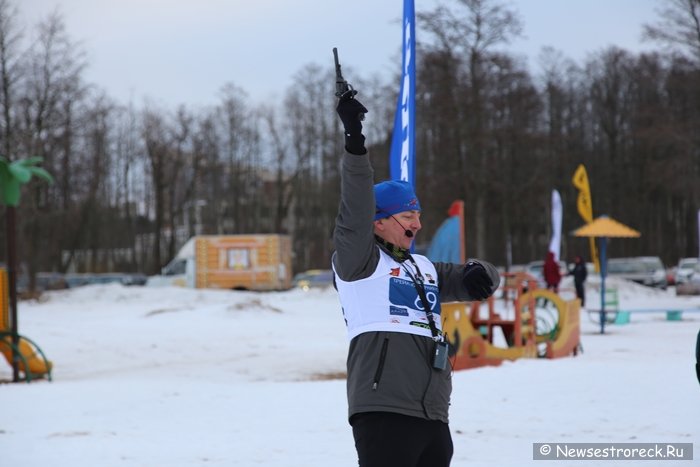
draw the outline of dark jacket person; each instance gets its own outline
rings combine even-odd
[[[574,262],[574,266],[571,273],[573,275],[577,298],[579,298],[581,302],[581,307],[585,307],[585,288],[584,284],[587,277],[587,270],[586,265],[581,256],[576,256]]]
[[[561,277],[561,273],[559,269],[559,265],[556,260],[553,252],[549,251],[546,256],[546,258],[543,267],[543,274],[546,284],[547,288],[553,290],[554,292],[558,292],[558,288]]]
[[[364,142],[359,114],[368,110],[349,93],[340,98],[337,110],[345,129],[345,150],[341,164],[341,199],[334,232],[335,252],[332,259],[332,265],[350,341],[347,362],[347,392],[350,420],[361,467],[447,467],[454,451],[448,424],[448,411],[452,387],[450,363],[438,357],[446,351],[441,322],[441,301],[470,301],[487,299],[498,287],[499,275],[495,267],[487,262],[471,260],[465,264],[433,263],[424,256],[410,253],[410,247],[421,228],[421,205],[410,184],[399,181],[387,181],[374,185],[372,168]]]

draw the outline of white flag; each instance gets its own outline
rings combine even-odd
[[[560,195],[557,190],[552,190],[552,209],[551,213],[552,217],[552,236],[549,247],[549,251],[553,252],[557,262],[560,258],[561,235],[562,225],[562,204]]]

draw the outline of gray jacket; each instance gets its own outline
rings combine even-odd
[[[395,332],[366,332],[355,337],[350,343],[347,361],[347,392],[349,408],[349,417],[357,413],[377,411],[391,412],[433,420],[448,422],[448,410],[451,392],[451,372],[434,370],[431,363],[435,343],[429,337]],[[341,199],[334,234],[335,252],[332,259],[335,272],[343,281],[352,281],[370,277],[376,268],[379,260],[379,246],[374,239],[373,224],[375,209],[373,172],[368,155],[355,155],[345,153],[341,165]],[[437,272],[441,301],[472,301],[462,282],[463,264],[434,263]],[[493,291],[498,287],[500,277],[495,267],[489,263],[480,261],[494,282]]]

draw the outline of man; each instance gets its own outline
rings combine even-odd
[[[585,307],[585,286],[584,284],[587,278],[587,270],[586,265],[582,257],[577,255],[575,256],[574,265],[571,273],[574,277],[574,281],[577,298],[579,298],[581,307]]]
[[[440,302],[485,300],[497,289],[500,278],[494,266],[485,262],[471,260],[465,264],[433,263],[423,256],[411,254],[409,249],[421,227],[421,205],[409,183],[390,180],[373,186],[373,171],[364,144],[360,116],[368,110],[349,92],[340,98],[337,110],[345,129],[345,150],[341,170],[341,200],[334,233],[336,250],[331,261],[350,341],[347,363],[347,391],[350,421],[361,467],[448,467],[452,456],[453,446],[448,424],[448,409],[451,392],[451,371],[447,357],[447,345],[443,338],[440,315]]]

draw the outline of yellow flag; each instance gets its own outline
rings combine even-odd
[[[577,200],[577,204],[578,212],[586,223],[593,221],[591,197],[587,173],[584,166],[581,163],[576,170],[572,180],[575,187],[579,189],[579,194]]]
[[[585,222],[589,223],[593,221],[593,215],[591,195],[587,173],[582,163],[577,168],[572,179],[572,183],[579,191],[577,202],[577,208],[580,215]],[[589,240],[591,252],[591,259],[594,264],[596,273],[600,271],[600,267],[597,250],[595,244],[595,240],[592,236]]]
[[[590,193],[585,191],[580,191],[577,200],[577,207],[580,215],[587,223],[592,222],[593,218],[592,213],[592,206],[590,198]]]
[[[575,187],[581,190],[584,189],[587,191],[589,190],[589,184],[588,180],[587,173],[582,163],[577,168],[574,174],[572,181]]]

